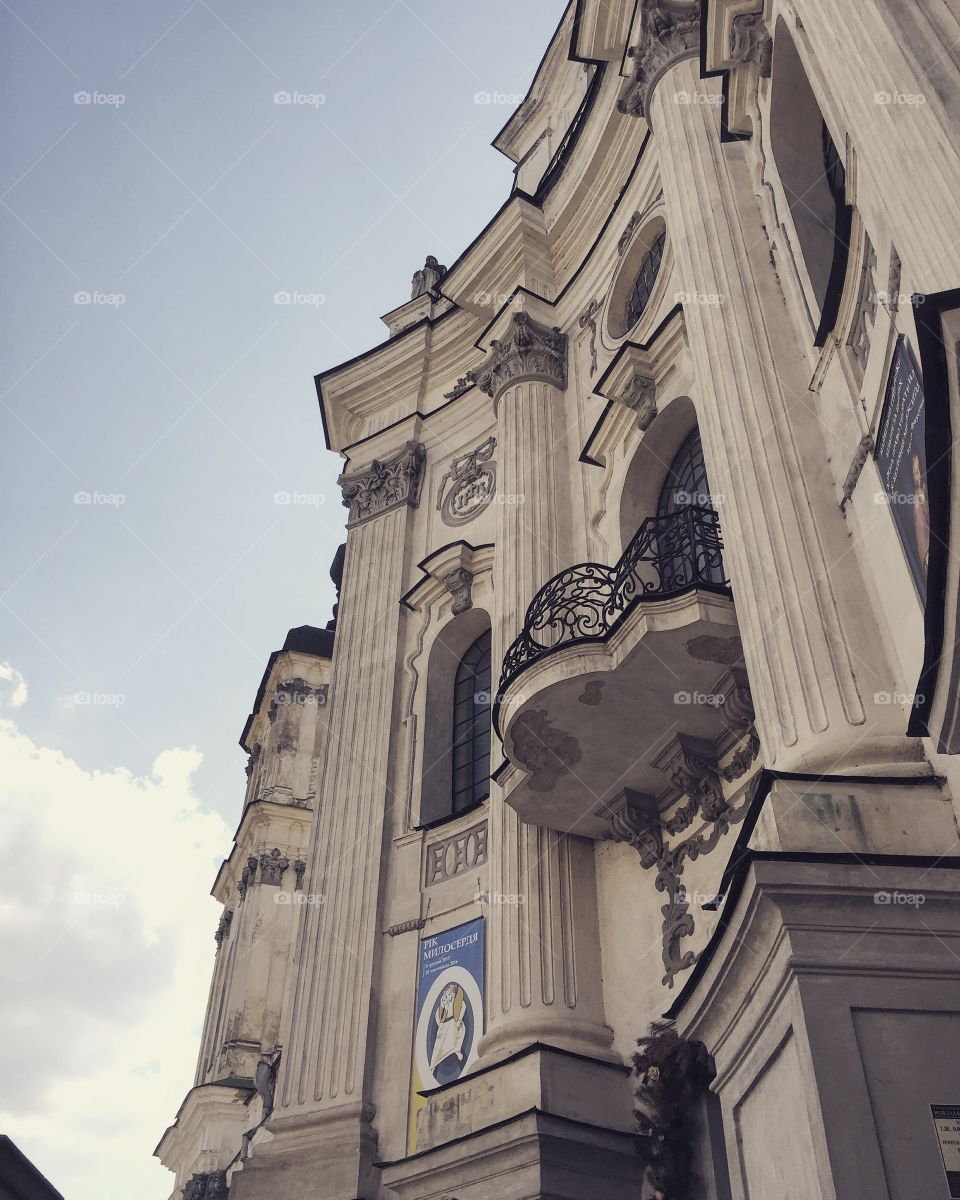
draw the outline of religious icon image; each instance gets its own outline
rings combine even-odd
[[[437,1028],[437,1032],[430,1060],[431,1068],[435,1073],[439,1065],[454,1057],[458,1062],[463,1063],[463,1046],[467,1031],[464,1019],[464,1011],[467,1003],[463,989],[459,984],[449,983],[443,990],[437,1002],[434,1012],[434,1018]]]

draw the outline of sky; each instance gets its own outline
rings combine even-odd
[[[410,278],[429,253],[451,264],[510,193],[511,164],[488,145],[524,93],[564,7],[563,0],[487,0],[483,5],[445,0],[231,0],[0,0],[4,158],[0,186],[5,321],[0,332],[0,521],[0,950],[5,978],[0,1003],[7,1066],[0,1076],[0,1124],[69,1200],[166,1200],[173,1178],[149,1156],[191,1084],[213,955],[218,906],[207,894],[241,811],[244,756],[236,743],[268,657],[293,625],[326,623],[334,598],[328,567],[344,534],[337,456],[325,451],[313,375],[385,339],[381,316],[409,298]]]

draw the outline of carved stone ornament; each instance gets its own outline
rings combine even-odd
[[[417,271],[413,276],[411,284],[411,299],[415,299],[423,295],[435,296],[440,283],[447,272],[447,267],[439,263],[435,256],[430,255],[426,258],[423,268]]]
[[[457,615],[472,608],[472,587],[473,577],[470,572],[463,568],[457,568],[443,578],[444,585],[453,598],[452,614]]]
[[[642,219],[640,211],[634,211],[627,224],[618,242],[617,247],[618,256],[623,256],[633,236],[640,224]]]
[[[233,910],[227,910],[222,913],[216,932],[214,936],[217,947],[219,948],[229,935],[233,917]]]
[[[468,377],[486,394],[495,398],[507,387],[521,380],[536,379],[549,383],[561,390],[565,390],[567,383],[567,338],[558,327],[549,327],[536,322],[525,312],[513,313],[506,337],[492,341],[487,360],[481,368],[468,373]]]
[[[590,372],[591,376],[595,374],[597,369],[597,355],[596,338],[597,328],[596,317],[602,307],[599,301],[592,299],[577,319],[580,328],[590,328],[590,334],[589,350],[590,354]]]
[[[426,917],[421,917],[400,922],[392,926],[388,927],[385,931],[389,936],[394,937],[407,932],[418,931],[424,928],[426,924]]]
[[[731,61],[736,64],[754,64],[762,78],[768,78],[771,73],[773,43],[760,12],[755,13],[741,13],[733,17],[731,25]]]
[[[609,820],[612,840],[630,845],[638,852],[644,869],[655,867],[663,852],[663,831],[655,800],[651,797],[635,792],[630,789],[624,789],[620,796],[605,808]]]
[[[262,1109],[261,1122],[265,1120],[273,1110],[275,1093],[280,1056],[279,1050],[261,1057],[256,1066],[254,1076],[254,1085],[262,1103]]]
[[[842,498],[839,506],[841,511],[845,515],[847,505],[851,500],[859,478],[875,443],[872,436],[869,432],[864,434],[861,438],[842,487]]]
[[[303,891],[303,882],[307,864],[303,859],[298,859],[293,863],[295,874],[295,891]]]
[[[847,343],[853,357],[856,370],[861,382],[865,372],[870,346],[878,299],[874,279],[874,271],[877,261],[872,244],[867,236],[866,240],[853,324]]]
[[[440,512],[442,521],[449,526],[459,526],[472,520],[488,507],[495,495],[497,463],[492,458],[496,445],[495,438],[491,436],[471,451],[453,460],[449,469],[440,482],[437,498],[437,507]]]
[[[344,505],[349,509],[348,526],[358,525],[403,505],[417,506],[422,478],[425,454],[423,446],[419,442],[409,441],[397,453],[384,460],[375,460],[364,470],[339,476],[338,483],[342,491]]]
[[[618,110],[631,116],[646,117],[653,89],[662,76],[675,64],[699,53],[700,29],[700,0],[643,0],[640,44],[627,52],[634,65],[634,75],[618,101]]]
[[[656,386],[655,381],[636,372],[631,379],[621,398],[621,402],[637,414],[637,427],[642,431],[646,431],[657,414]]]
[[[485,820],[457,833],[430,842],[426,849],[424,867],[424,886],[428,887],[446,881],[486,863],[488,856],[488,828]]]
[[[225,1171],[212,1172],[195,1174],[183,1185],[183,1200],[227,1200],[228,1188]]]
[[[715,754],[712,747],[700,739],[678,734],[665,753],[654,762],[663,772],[672,786],[695,801],[706,820],[715,821],[727,807],[723,794]]]
[[[273,848],[270,852],[261,854],[259,861],[261,876],[261,883],[273,886],[281,886],[283,875],[290,865],[288,858],[283,855],[279,848]]]
[[[694,1190],[694,1173],[692,1167],[696,1137],[695,1125],[700,1097],[704,1097],[716,1072],[703,1043],[681,1039],[672,1022],[653,1021],[648,1036],[638,1039],[638,1050],[633,1059],[634,1073],[639,1082],[635,1092],[637,1103],[635,1111],[640,1155],[646,1167],[644,1192],[659,1200],[691,1200],[701,1192]]]
[[[453,400],[458,398],[475,385],[472,380],[466,376],[460,376],[457,380],[453,387],[450,391],[443,394],[445,399]]]
[[[257,856],[249,856],[237,886],[241,902],[244,900],[249,888],[255,881],[256,872],[258,861]]]

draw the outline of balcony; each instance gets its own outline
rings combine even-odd
[[[493,716],[508,762],[496,773],[510,803],[525,821],[591,837],[609,837],[610,817],[625,794],[642,796],[662,811],[685,789],[678,787],[677,760],[698,752],[714,763],[739,740],[746,718],[731,697],[746,687],[736,616],[723,562],[718,514],[710,507],[688,506],[645,520],[615,566],[587,562],[566,569],[545,584],[528,607],[522,631],[506,653]]]

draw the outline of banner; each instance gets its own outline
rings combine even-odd
[[[408,1136],[408,1154],[416,1151],[416,1117],[426,1102],[419,1093],[456,1080],[476,1061],[484,1024],[483,1003],[484,981],[484,918],[478,919],[420,940]]]

